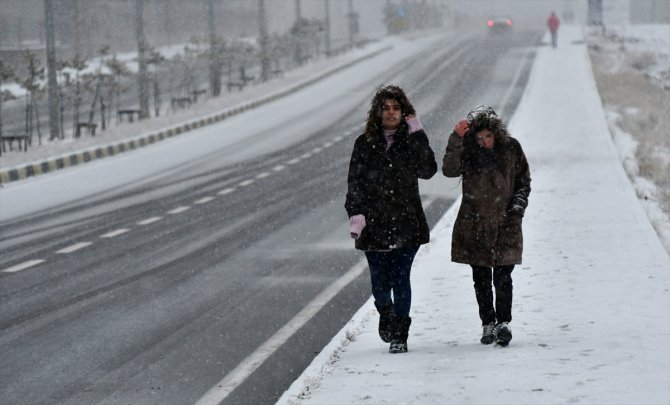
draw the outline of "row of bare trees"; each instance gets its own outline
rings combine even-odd
[[[149,45],[143,33],[144,0],[135,0],[137,58],[132,61],[122,60],[110,52],[110,46],[104,46],[97,51],[97,58],[85,61],[77,51],[70,59],[58,58],[54,42],[53,12],[54,0],[44,0],[47,46],[46,67],[30,50],[23,53],[24,67],[19,74],[0,63],[0,81],[13,80],[25,89],[25,132],[31,139],[35,133],[41,145],[43,129],[39,123],[45,121],[44,112],[48,111],[49,140],[63,140],[67,129],[71,129],[73,138],[79,138],[84,131],[94,134],[97,127],[104,131],[115,116],[118,124],[120,109],[135,108],[140,119],[161,115],[162,94],[166,88],[171,100],[193,97],[194,102],[206,92],[210,97],[220,96],[222,85],[230,92],[254,82],[267,80],[288,70],[304,64],[322,54],[330,55],[330,42],[326,39],[329,21],[327,0],[325,20],[298,17],[288,33],[269,36],[265,27],[264,0],[259,0],[260,35],[257,41],[239,39],[227,40],[215,34],[214,0],[207,0],[208,32],[201,37],[192,39],[181,51],[172,57],[165,56]],[[10,95],[0,95],[0,136],[2,133],[2,100]],[[176,105],[172,101],[164,111],[174,110]],[[132,89],[138,96],[133,103]],[[153,111],[149,110],[153,100]]]

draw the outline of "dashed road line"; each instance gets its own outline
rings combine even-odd
[[[236,190],[233,188],[227,188],[222,190],[217,193],[219,195],[224,195],[232,193],[232,192]]]
[[[16,272],[29,268],[41,263],[45,262],[45,260],[39,259],[35,259],[33,260],[29,260],[25,262],[12,266],[1,271],[1,272],[5,272],[9,273]]]
[[[194,202],[196,204],[204,204],[209,202],[215,199],[215,197],[209,196],[202,198]]]
[[[317,147],[297,158],[291,159],[285,163],[292,165],[297,164],[300,160],[309,158],[314,154],[320,153],[322,149],[331,147],[334,143],[342,140],[344,136],[337,136],[331,141],[326,142],[322,147]],[[34,259],[13,266],[0,271],[3,272],[17,272],[45,262],[45,260],[39,259]],[[92,242],[80,242],[57,251],[55,253],[64,254],[71,253],[86,247],[92,244]],[[270,176],[270,172],[262,172],[253,179],[244,180],[237,185],[242,186],[247,186],[253,184],[256,179],[261,179]],[[99,236],[102,238],[112,238],[131,231],[124,227]],[[162,217],[157,216],[148,218],[137,223],[137,225],[147,225],[162,220]],[[180,206],[167,212],[170,214],[178,214],[191,208],[188,206]],[[215,199],[216,197],[208,196],[193,202],[196,204],[204,204]],[[235,188],[227,188],[216,193],[219,195],[226,195],[235,191]],[[281,171],[287,167],[281,164],[272,168],[272,171],[277,172]],[[346,135],[353,133],[353,131],[348,131]]]
[[[13,266],[0,271],[3,272],[17,272],[45,262],[45,260],[39,259],[34,259]],[[321,152],[323,148],[328,148],[332,146],[333,142],[330,141],[325,143],[322,147],[316,147],[310,152],[304,154],[297,158],[291,159],[285,163],[292,165],[297,164],[300,160],[309,158],[314,154]],[[92,244],[92,242],[80,242],[57,251],[55,253],[64,254],[71,253],[86,247]],[[102,238],[112,238],[131,231],[124,227],[99,236]],[[262,172],[253,179],[245,180],[239,183],[239,186],[247,186],[253,184],[256,179],[261,179],[270,176],[270,172]],[[162,220],[162,217],[157,216],[148,218],[137,223],[137,225],[147,225]],[[188,206],[180,206],[167,212],[170,214],[178,214],[191,208]],[[193,203],[197,204],[204,204],[215,199],[215,197],[210,196],[199,199]],[[235,191],[235,188],[227,188],[216,193],[219,195],[226,195]],[[272,171],[279,172],[287,167],[281,164],[272,168]],[[342,140],[343,136],[338,136],[333,139],[334,142],[338,142]]]
[[[167,212],[170,214],[178,214],[185,211],[190,209],[190,207],[188,206],[182,206],[178,207]]]
[[[139,222],[137,222],[137,225],[147,225],[161,220],[163,218],[161,217],[152,217],[150,218],[149,218]]]
[[[112,238],[125,233],[129,231],[129,229],[125,228],[121,228],[102,235],[101,234],[100,238]]]
[[[57,251],[56,252],[56,253],[61,254],[67,254],[79,250],[92,244],[92,242],[81,242],[77,243]]]

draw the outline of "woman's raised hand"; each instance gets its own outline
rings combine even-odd
[[[464,120],[461,120],[456,124],[454,128],[454,132],[460,137],[464,137],[467,132],[469,129],[469,125],[467,121],[467,120],[462,119]]]
[[[418,117],[413,115],[407,115],[406,117],[405,115],[405,120],[408,125],[410,134],[413,133],[417,132],[423,129],[420,121]]]

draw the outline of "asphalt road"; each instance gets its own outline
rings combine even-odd
[[[0,402],[10,404],[181,404],[194,403],[286,324],[326,288],[361,261],[363,255],[355,250],[347,232],[344,200],[348,159],[375,84],[368,91],[341,97],[360,97],[357,107],[342,116],[335,116],[304,141],[287,148],[228,166],[216,157],[231,151],[214,151],[200,160],[142,182],[18,220],[6,221],[2,225],[0,270],[37,257],[48,258],[48,263],[11,273],[0,272]],[[529,33],[506,39],[475,37],[455,39],[410,61],[400,61],[378,80],[403,85],[419,113],[440,165],[447,137],[455,121],[473,106],[488,101],[508,117],[515,109],[527,78],[537,34]],[[368,274],[365,270],[299,327],[226,397],[225,403],[263,404],[275,401],[370,295]],[[445,180],[439,172],[433,180],[420,184],[430,226],[434,225],[459,194],[458,182]]]

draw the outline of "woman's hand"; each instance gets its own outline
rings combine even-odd
[[[469,129],[469,125],[467,121],[467,120],[462,119],[464,120],[461,120],[456,124],[454,128],[454,132],[460,137],[464,137],[467,132]]]
[[[419,118],[413,115],[405,115],[405,120],[409,127],[409,134],[414,133],[419,131],[423,129],[420,121]]]
[[[365,216],[362,214],[357,214],[349,218],[350,230],[350,236],[354,239],[358,239],[366,225]]]

